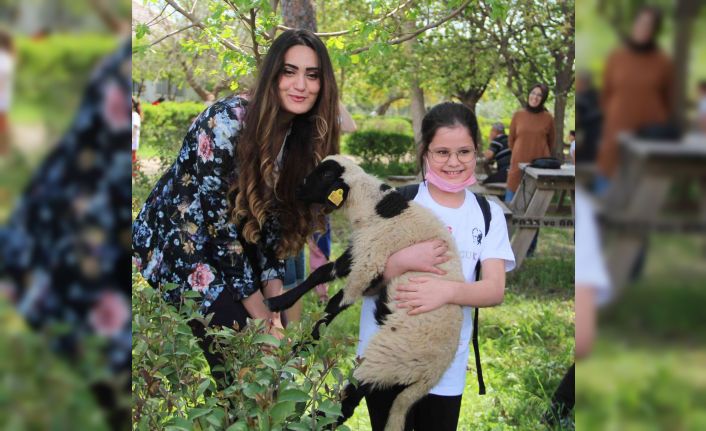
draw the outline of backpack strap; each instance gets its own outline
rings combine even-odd
[[[403,186],[397,188],[397,191],[402,194],[403,197],[408,201],[410,201],[414,199],[418,191],[419,187],[419,183],[414,183],[416,184],[411,184]]]
[[[472,341],[474,352],[477,374],[480,395],[484,395],[486,392],[481,366],[478,339],[478,326],[479,308],[476,307],[473,323],[473,330]],[[485,234],[486,238],[489,231],[491,216],[490,206],[487,199],[483,196],[479,194],[474,194],[475,197],[481,209],[483,215],[485,227]],[[476,264],[475,273],[475,281],[479,281],[480,279],[481,264],[479,259]]]

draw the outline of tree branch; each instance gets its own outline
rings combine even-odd
[[[414,38],[420,34],[432,28],[437,27],[453,18],[462,12],[464,8],[470,4],[471,0],[466,0],[463,4],[453,11],[448,15],[438,20],[419,29],[408,35],[391,40],[385,43],[388,45],[392,45],[399,44],[406,41]],[[372,47],[370,46],[355,49],[349,54],[357,54],[368,50]]]
[[[90,4],[97,13],[106,26],[114,33],[122,33],[128,30],[128,23],[120,19],[115,12],[110,9],[104,0],[90,0]]]
[[[207,27],[198,19],[193,15],[182,8],[177,4],[175,0],[164,0],[178,12],[193,23],[196,26],[200,28],[208,33],[210,33]],[[238,52],[244,55],[248,55],[245,51],[230,41],[222,38],[217,35],[211,35],[217,38],[219,42],[227,48]]]
[[[153,42],[149,45],[150,47],[155,45],[170,37],[175,35],[183,31],[187,30],[196,26],[195,24],[192,24],[187,26],[170,33],[167,34]]]
[[[398,12],[402,10],[411,4],[414,0],[408,0],[390,12],[379,18],[372,20],[371,23],[379,23],[390,17],[394,16]],[[352,33],[358,30],[354,28],[354,29],[343,30],[339,31],[331,32],[320,32],[314,33],[319,37],[331,37],[344,35]],[[278,25],[276,28],[283,31],[292,30],[293,28],[282,25]]]

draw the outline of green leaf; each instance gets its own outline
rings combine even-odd
[[[138,40],[142,38],[147,34],[150,34],[150,30],[148,26],[146,24],[142,23],[138,23],[135,28],[135,36]]]
[[[261,362],[270,368],[276,370],[279,368],[279,364],[277,360],[272,356],[265,356],[261,358]]]
[[[276,404],[269,412],[272,423],[275,424],[283,422],[287,417],[289,415],[294,412],[295,408],[295,401],[281,401]]]
[[[305,392],[301,390],[297,389],[287,389],[279,393],[278,401],[282,402],[283,401],[289,401],[300,402],[309,400],[310,396]]]
[[[168,431],[172,430],[177,431],[189,431],[193,430],[193,426],[192,422],[184,418],[180,417],[174,417],[169,421],[169,425],[167,425],[165,429]]]
[[[248,427],[247,422],[236,422],[228,427],[225,431],[248,431]]]
[[[199,385],[196,393],[198,397],[199,396],[202,395],[210,385],[211,381],[207,378],[208,379],[204,379]]]
[[[213,410],[210,408],[194,408],[189,411],[188,417],[189,416],[189,421],[194,421],[195,419],[205,415],[211,412]]]
[[[257,334],[254,338],[253,342],[255,343],[253,344],[266,344],[270,345],[274,347],[279,347],[280,345],[280,340],[279,340],[275,337],[269,334]]]
[[[262,392],[264,388],[260,385],[256,383],[249,383],[243,390],[243,394],[249,398],[250,398],[254,399],[256,394],[260,393]]]
[[[290,430],[297,431],[310,431],[312,428],[311,423],[304,423],[298,422],[300,423],[287,424],[287,428]]]

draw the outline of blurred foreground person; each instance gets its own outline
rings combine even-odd
[[[672,115],[675,93],[672,62],[657,44],[657,37],[661,26],[662,16],[658,9],[651,7],[643,7],[638,11],[629,36],[625,37],[623,45],[615,50],[608,58],[604,73],[601,100],[604,116],[604,129],[597,160],[598,173],[594,189],[597,194],[603,194],[607,189],[613,176],[620,165],[618,146],[619,134],[623,132],[635,132],[649,128],[653,130],[667,127]]]
[[[581,187],[576,187],[575,206],[576,215],[575,242],[575,347],[575,356],[577,360],[584,358],[590,353],[595,338],[596,326],[597,307],[606,303],[610,297],[610,291],[611,285],[601,251],[600,238],[593,208],[589,196]],[[573,410],[575,399],[575,378],[574,373],[575,365],[573,363],[553,395],[550,409],[545,413],[544,422],[550,425],[554,425],[568,418]]]
[[[15,52],[13,39],[11,34],[4,30],[0,29],[0,159],[8,154],[10,149],[10,129],[8,116],[11,103],[15,63]]]
[[[19,312],[34,330],[45,333],[52,349],[69,358],[71,364],[90,385],[113,430],[124,430],[130,427],[131,307],[130,238],[131,216],[131,163],[126,144],[130,137],[131,44],[128,40],[96,68],[85,91],[77,113],[67,132],[32,176],[6,226],[0,227],[0,279],[13,290]]]

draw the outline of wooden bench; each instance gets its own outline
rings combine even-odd
[[[598,213],[602,228],[607,267],[614,286],[619,289],[628,282],[632,268],[644,251],[649,234],[653,232],[700,234],[706,233],[706,195],[695,197],[698,201],[692,209],[669,213],[666,210],[670,192],[676,184],[696,182],[701,191],[706,188],[706,138],[702,135],[687,135],[681,142],[645,141],[629,135],[621,135],[619,141],[621,156],[621,166],[605,196],[598,201]]]
[[[511,223],[513,232],[511,243],[516,262],[516,267],[519,268],[523,262],[532,241],[540,227],[574,228],[574,210],[575,170],[573,165],[564,165],[559,169],[546,169],[532,168],[525,163],[520,165],[523,175],[520,184],[509,207],[513,214]],[[558,192],[560,199],[556,209],[562,209],[564,197],[571,197],[570,214],[548,214],[553,197]]]
[[[468,189],[475,193],[485,195],[494,195],[503,198],[505,194],[506,187],[506,183],[492,183],[482,184],[479,182],[469,187]]]

